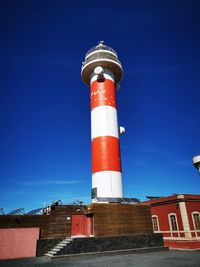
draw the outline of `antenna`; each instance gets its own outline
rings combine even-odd
[[[97,43],[100,45],[104,45],[104,41],[102,40],[101,40]]]
[[[197,169],[200,175],[200,155],[196,156],[195,155],[192,159],[193,164],[196,169]]]

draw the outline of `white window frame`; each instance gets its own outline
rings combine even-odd
[[[194,217],[193,215],[196,214],[198,214],[200,219],[200,213],[199,211],[194,211],[190,214],[192,215],[192,219],[194,228],[195,231],[199,231],[200,229],[196,229],[196,227]]]
[[[156,232],[160,232],[160,229],[158,217],[157,215],[152,215],[152,219],[153,231]],[[156,219],[158,230],[154,230],[154,227],[153,218],[157,218]]]
[[[169,213],[168,215],[168,219],[171,233],[172,232],[179,232],[179,227],[176,213]],[[177,226],[177,230],[173,230],[172,228],[171,217],[172,215],[175,216],[176,226]]]

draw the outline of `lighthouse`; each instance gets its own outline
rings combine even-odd
[[[83,82],[90,87],[91,124],[91,136],[92,158],[92,202],[101,202],[100,199],[119,198],[123,198],[122,171],[121,165],[120,150],[119,134],[124,132],[124,127],[118,127],[116,97],[116,92],[119,88],[119,84],[122,78],[123,72],[122,66],[114,49],[104,44],[101,40],[98,45],[90,49],[85,56],[85,60],[82,64],[81,75]]]

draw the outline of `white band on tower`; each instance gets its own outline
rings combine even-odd
[[[117,118],[117,109],[111,106],[100,106],[95,108],[91,111],[91,137],[92,139],[97,137],[100,136],[113,136],[117,138],[119,137],[118,123]]]

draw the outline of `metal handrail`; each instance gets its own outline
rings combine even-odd
[[[96,53],[88,57],[86,61],[82,62],[82,67],[84,67],[88,62],[99,59],[105,59],[103,60],[109,59],[116,62],[121,65],[121,63],[114,55],[105,53]]]
[[[108,46],[100,44],[101,45],[98,45],[94,47],[93,47],[89,50],[87,51],[89,52],[87,52],[85,57],[87,58],[88,55],[97,50],[105,50],[106,52],[106,50],[111,52],[115,54],[117,57],[117,54],[115,50]]]

